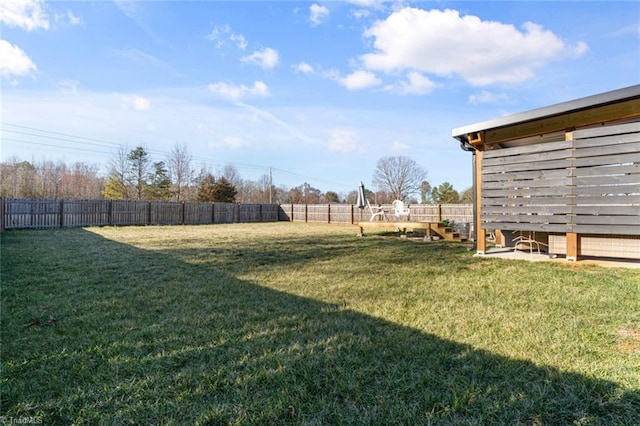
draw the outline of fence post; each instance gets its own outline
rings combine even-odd
[[[5,201],[4,197],[0,197],[0,231],[3,231],[5,228]]]
[[[181,225],[185,225],[186,207],[186,205],[184,201],[182,203],[182,210]]]
[[[328,224],[332,223],[331,222],[331,208],[330,204],[327,205],[328,219]]]
[[[305,206],[304,212],[305,222],[306,224],[308,221],[308,204],[303,205]]]
[[[438,223],[442,222],[442,208],[441,204],[438,204],[437,207],[437,221]]]
[[[147,225],[149,225],[151,224],[152,208],[151,202],[148,202],[148,212]]]
[[[294,205],[292,202],[291,207],[291,214],[290,221],[293,222],[294,222]]]
[[[212,202],[211,205],[211,224],[215,224],[215,203]]]
[[[60,213],[60,218],[59,222],[60,228],[64,228],[64,200],[62,199],[61,198],[59,207]]]

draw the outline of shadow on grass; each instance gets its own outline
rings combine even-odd
[[[3,235],[2,278],[2,358],[1,415],[12,417],[40,417],[45,424],[230,424],[422,424],[640,424],[640,396],[609,382],[496,355],[330,304],[276,291],[240,279],[210,263],[188,263],[189,253],[180,250],[146,251],[105,239],[91,232],[72,230],[48,234],[52,242],[43,241],[42,234]],[[57,317],[57,325],[24,328],[22,323],[50,313]],[[273,257],[270,261],[291,264],[306,250],[298,245],[291,253]],[[262,264],[255,253],[246,252],[239,256],[248,259],[245,268]],[[312,247],[313,257],[340,255]],[[58,249],[37,255],[51,243]]]

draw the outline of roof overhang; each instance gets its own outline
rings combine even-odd
[[[494,145],[514,140],[543,135],[561,131],[568,131],[580,127],[592,126],[608,122],[640,117],[640,84],[629,87],[532,110],[460,127],[452,130],[452,136],[463,144],[467,144],[481,150],[494,148]]]

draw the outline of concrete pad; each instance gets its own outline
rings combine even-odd
[[[592,264],[605,267],[614,267],[640,269],[640,260],[624,259],[594,258],[579,258],[578,261],[569,261],[562,257],[552,257],[545,253],[538,254],[537,250],[534,250],[532,254],[528,251],[516,250],[512,248],[500,248],[496,247],[490,249],[484,254],[476,254],[476,256],[490,258],[518,260],[524,260],[534,262],[544,261],[557,262],[561,262],[567,264],[580,264],[578,265]]]

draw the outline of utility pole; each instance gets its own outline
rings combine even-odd
[[[273,184],[272,173],[272,169],[270,166],[269,171],[269,203],[272,204],[272,192]]]

